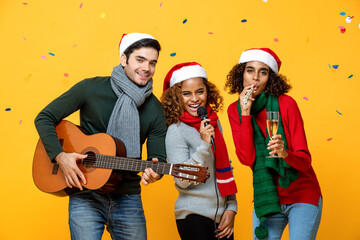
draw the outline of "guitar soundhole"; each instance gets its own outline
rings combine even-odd
[[[84,153],[88,155],[88,157],[83,160],[82,165],[87,169],[93,168],[94,165],[96,161],[96,156],[94,152],[88,152]]]

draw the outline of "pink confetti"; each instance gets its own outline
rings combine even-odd
[[[68,73],[64,73],[65,78],[66,77],[69,77],[69,74]]]
[[[24,41],[26,41],[26,38],[23,36]]]
[[[19,125],[23,122],[22,121],[21,119]]]
[[[304,98],[307,102],[308,100],[308,98],[307,97],[303,97],[303,100]]]
[[[21,3],[24,5],[28,5],[28,3]]]
[[[342,34],[346,32],[346,28],[342,26],[337,27],[339,28]]]
[[[208,34],[215,34],[212,32],[208,32]]]
[[[328,138],[327,141],[331,141],[332,139],[333,138]]]
[[[280,40],[278,38],[274,38],[274,42],[278,42]]]
[[[161,2],[160,4],[160,8],[162,6],[163,2]]]
[[[81,3],[79,7],[81,9],[83,5],[83,3]]]
[[[48,58],[45,56],[41,56],[41,58],[46,59]]]
[[[74,45],[72,46],[75,47],[78,45],[76,44]]]

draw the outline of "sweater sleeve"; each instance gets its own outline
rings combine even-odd
[[[59,153],[63,151],[57,136],[55,128],[58,123],[64,118],[68,116],[80,108],[86,98],[86,81],[81,81],[75,85],[69,90],[54,100],[43,109],[37,116],[35,120],[35,125],[38,132],[41,140],[43,144],[50,159],[53,160]]]
[[[201,140],[201,144],[197,147],[195,152],[190,156],[189,148],[185,138],[181,132],[181,128],[175,124],[173,124],[168,127],[165,141],[166,145],[166,153],[169,163],[176,164],[183,164],[181,163],[189,164],[193,164],[195,165],[200,164],[204,167],[206,158],[210,155],[210,151],[211,145],[206,142]],[[182,188],[187,188],[194,183],[187,181],[182,181],[181,179],[174,177],[176,185]],[[187,136],[190,137],[197,137],[195,136]]]
[[[155,119],[152,124],[150,128],[146,143],[147,149],[147,157],[149,161],[153,158],[158,158],[160,163],[161,162],[166,162],[166,161],[165,138],[167,129],[166,123],[166,119],[163,111],[162,106],[158,100],[156,100],[156,107],[153,112],[152,115],[156,115]]]
[[[300,111],[295,100],[288,96],[284,95],[284,96],[279,97],[279,104],[283,122],[285,126],[283,127],[288,130],[285,132],[286,138],[288,142],[288,146],[289,150],[287,150],[288,156],[284,160],[290,165],[294,168],[299,171],[306,172],[311,166],[311,155],[308,148],[307,143],[304,127],[303,119],[302,119]],[[284,101],[280,100],[284,99]]]
[[[233,139],[236,151],[236,155],[242,164],[252,167],[254,163],[255,159],[255,147],[253,141],[253,130],[251,120],[251,116],[242,116],[242,120],[241,123],[237,109],[237,102],[234,102],[229,106],[228,111],[228,116],[232,132]]]
[[[235,212],[236,214],[237,212],[237,205],[236,194],[232,194],[232,195],[226,197],[226,210],[231,210]]]

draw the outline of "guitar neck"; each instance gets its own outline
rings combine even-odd
[[[147,161],[136,159],[134,159],[119,157],[104,155],[96,154],[96,160],[94,165],[93,166],[97,168],[104,168],[108,169],[121,170],[139,172],[143,172],[147,168],[151,168],[157,173],[162,174],[166,174],[171,175],[172,164],[162,163],[164,162],[159,162],[155,163],[151,161]]]

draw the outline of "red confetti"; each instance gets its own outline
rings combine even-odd
[[[69,77],[69,74],[68,73],[64,73],[65,78],[66,77]]]
[[[212,32],[208,32],[208,34],[215,34]]]
[[[346,28],[342,26],[337,27],[339,28],[342,34],[346,32]]]
[[[328,138],[327,141],[331,141],[332,139],[333,138]]]
[[[24,5],[28,5],[28,3],[21,3]]]
[[[274,42],[278,42],[280,40],[278,38],[274,38]]]

